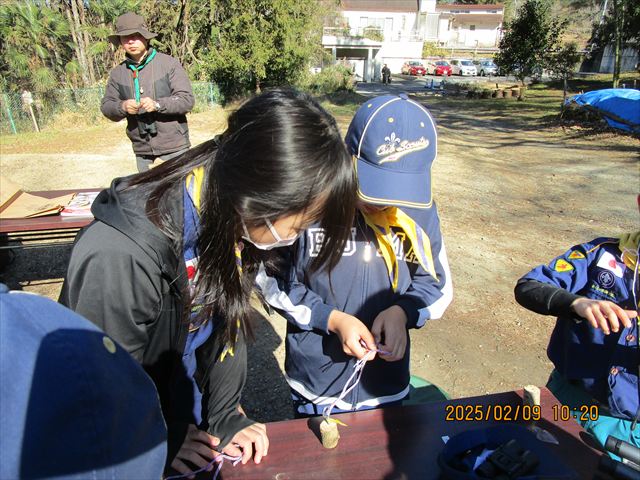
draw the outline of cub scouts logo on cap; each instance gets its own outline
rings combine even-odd
[[[385,137],[385,143],[379,146],[376,151],[376,155],[385,157],[379,163],[379,165],[390,162],[398,161],[401,157],[407,154],[425,149],[429,146],[430,142],[426,138],[422,137],[415,141],[403,140],[396,136],[394,131],[390,135]]]
[[[565,272],[573,270],[574,268],[570,263],[562,259],[558,259],[553,270],[560,272]]]

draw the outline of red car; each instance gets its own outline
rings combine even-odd
[[[444,76],[442,75],[451,76],[452,74],[452,67],[447,61],[443,60],[438,60],[440,61],[430,62],[427,67],[427,74],[439,76]]]
[[[401,69],[401,73],[407,75],[422,75],[422,76],[426,74],[426,70],[424,66],[420,62],[414,61],[411,61],[404,63]]]

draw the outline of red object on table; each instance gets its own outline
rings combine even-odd
[[[46,216],[30,218],[0,219],[0,234],[4,234],[24,232],[36,232],[48,230],[61,230],[82,228],[92,222],[94,217],[65,217],[58,214]],[[98,191],[102,188],[89,188],[87,189],[53,190],[49,191],[34,191],[29,193],[47,198],[53,198],[67,194],[73,193]]]
[[[393,407],[363,412],[334,415],[349,427],[339,427],[341,437],[337,448],[329,450],[324,448],[310,427],[310,420],[302,419],[276,422],[267,424],[270,445],[268,454],[258,466],[252,462],[235,466],[225,461],[221,474],[222,480],[241,479],[277,479],[281,480],[308,479],[437,479],[441,475],[436,459],[444,445],[442,436],[452,436],[463,431],[504,422],[488,421],[446,421],[447,405],[482,405],[510,405],[514,407],[522,404],[522,390],[415,406]],[[546,447],[583,478],[591,478],[597,469],[600,453],[585,443],[586,433],[575,421],[554,421],[553,405],[559,405],[558,400],[545,388],[541,388],[542,419],[535,424],[555,435],[559,445],[545,443]]]

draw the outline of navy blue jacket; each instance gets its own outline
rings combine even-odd
[[[637,310],[637,291],[633,291],[634,272],[622,262],[618,238],[596,238],[590,242],[575,246],[546,265],[538,266],[521,278],[516,287],[516,299],[522,305],[538,313],[558,316],[547,350],[548,356],[556,368],[566,379],[580,384],[587,392],[604,405],[609,407],[612,416],[631,420],[639,407],[638,372],[640,360],[640,351],[638,347],[638,324],[635,318],[630,328],[621,328],[619,332],[606,335],[572,312],[569,304],[581,296],[593,299],[610,301],[628,310]]]
[[[267,302],[288,320],[285,371],[291,388],[317,405],[328,405],[339,395],[352,371],[356,359],[344,353],[338,337],[327,330],[328,315],[335,309],[355,316],[370,328],[379,312],[396,304],[407,314],[409,328],[422,327],[427,319],[440,318],[452,299],[452,285],[435,202],[429,210],[402,209],[429,235],[437,275],[437,279],[422,269],[412,252],[410,242],[404,239],[404,232],[397,232],[394,247],[399,263],[399,279],[397,293],[392,289],[384,260],[377,251],[377,244],[374,233],[366,224],[361,215],[357,216],[350,240],[346,246],[341,260],[329,276],[326,272],[310,272],[309,268],[322,243],[323,231],[316,227],[310,227],[292,248],[293,261],[290,270],[280,278],[270,277],[264,271],[259,274],[257,280]],[[336,406],[340,409],[347,410],[373,406],[398,400],[407,395],[409,380],[409,344],[403,359],[395,362],[388,362],[377,358],[367,363],[358,387]]]

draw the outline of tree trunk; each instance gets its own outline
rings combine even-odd
[[[619,83],[622,48],[622,35],[624,23],[624,15],[623,6],[621,3],[622,0],[613,0],[614,20],[614,55],[613,88],[618,88]]]
[[[188,49],[189,35],[188,36],[189,18],[189,4],[188,0],[180,0],[181,7],[176,28],[178,35],[178,41],[176,55],[181,61],[184,64]]]
[[[96,77],[93,63],[93,59],[89,57],[88,52],[89,46],[91,42],[88,32],[85,27],[82,32],[82,36],[84,41],[84,48],[85,60],[87,64],[88,68],[88,73],[90,81],[92,85],[96,83]],[[78,0],[78,5],[80,17],[80,22],[82,26],[86,26],[85,12],[84,8],[84,4],[82,0]]]
[[[84,40],[82,37],[80,20],[76,0],[70,0],[72,14],[74,27],[76,32],[75,39],[77,41],[79,57],[78,59],[80,66],[84,86],[89,85],[90,81],[88,75],[88,69],[87,60],[84,47]]]
[[[82,79],[85,84],[88,80],[85,75],[86,73],[82,66],[82,58],[81,53],[79,47],[80,43],[76,31],[75,24],[71,16],[69,5],[63,2],[63,6],[69,25],[73,41],[73,48],[77,59],[80,66],[80,71]]]

